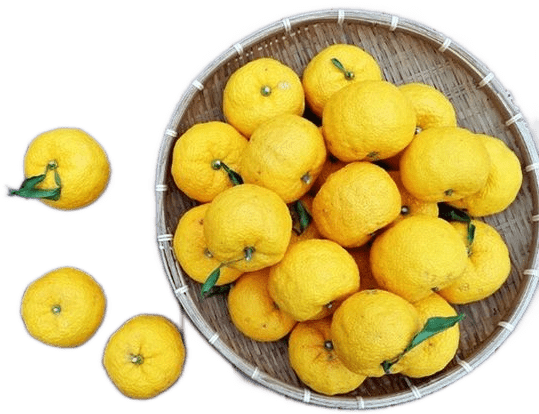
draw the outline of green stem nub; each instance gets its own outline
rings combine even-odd
[[[261,95],[266,97],[271,95],[272,89],[268,86],[266,85],[262,87],[260,91]]]
[[[347,70],[338,59],[334,58],[332,58],[331,61],[335,67],[336,66],[344,75],[346,80],[350,80],[354,79],[355,75],[353,72]]]
[[[60,313],[61,311],[61,306],[59,305],[54,305],[51,309],[52,313],[56,315]]]
[[[246,247],[244,250],[244,259],[248,262],[252,260],[252,257],[255,250],[254,247]]]
[[[139,354],[140,355],[131,355],[131,362],[136,365],[141,365],[144,361],[144,360],[143,356]]]
[[[334,349],[332,341],[328,340],[327,339],[324,343],[324,347],[325,349],[330,351]]]

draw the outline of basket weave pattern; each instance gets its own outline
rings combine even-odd
[[[181,98],[165,131],[158,161],[156,181],[157,239],[166,273],[184,312],[210,344],[243,374],[265,387],[297,400],[327,407],[352,409],[381,407],[410,401],[431,393],[457,380],[474,369],[492,354],[514,329],[528,305],[536,288],[539,274],[537,270],[538,230],[538,180],[539,160],[536,147],[525,120],[507,92],[488,69],[460,46],[436,31],[417,23],[386,14],[353,10],[323,10],[288,18],[270,25],[237,43],[206,67]],[[309,60],[322,49],[334,43],[355,44],[373,55],[382,69],[385,79],[398,85],[414,81],[426,83],[434,86],[446,95],[455,107],[459,126],[500,138],[517,154],[524,169],[523,185],[514,203],[505,212],[483,219],[498,230],[509,247],[512,266],[511,274],[500,290],[485,300],[456,308],[468,316],[461,323],[461,337],[457,356],[444,370],[430,377],[419,379],[409,379],[401,375],[387,375],[381,378],[369,378],[356,390],[346,395],[330,397],[317,394],[304,386],[289,366],[286,340],[270,343],[252,341],[239,333],[230,321],[224,295],[199,300],[200,285],[184,274],[175,257],[172,248],[172,237],[179,219],[195,203],[177,189],[170,173],[172,149],[177,138],[195,123],[224,119],[222,111],[222,91],[230,75],[245,63],[260,57],[273,57],[293,68],[300,76]]]

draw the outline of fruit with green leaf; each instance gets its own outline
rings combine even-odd
[[[51,207],[63,210],[70,210],[82,208],[90,204],[100,197],[108,185],[110,174],[110,166],[106,153],[97,141],[85,131],[75,128],[58,128],[43,133],[34,138],[27,149],[24,160],[24,171],[26,178],[19,189],[13,189],[9,191],[9,195],[32,199],[38,199]]]

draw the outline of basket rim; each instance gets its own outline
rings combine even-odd
[[[432,381],[416,386],[404,376],[408,389],[388,396],[357,397],[326,396],[312,391],[306,386],[302,389],[285,383],[262,372],[256,367],[240,358],[222,342],[202,316],[189,295],[184,276],[175,258],[172,246],[172,235],[167,234],[163,205],[167,189],[166,176],[168,165],[168,156],[178,134],[177,129],[184,114],[195,95],[203,88],[205,83],[221,65],[243,54],[243,50],[270,36],[280,35],[285,36],[290,35],[296,25],[326,22],[376,24],[391,31],[401,31],[438,45],[438,50],[449,55],[473,73],[477,80],[477,87],[487,89],[492,93],[505,112],[506,126],[511,127],[523,143],[524,172],[530,175],[534,210],[538,207],[539,181],[539,155],[535,141],[525,119],[509,93],[487,67],[460,45],[441,33],[421,23],[384,12],[340,8],[316,10],[287,17],[266,26],[245,37],[222,53],[204,68],[180,98],[165,130],[158,156],[155,185],[157,241],[163,266],[177,299],[192,323],[214,348],[245,376],[263,386],[292,399],[324,407],[350,409],[379,408],[408,402],[433,393],[456,381],[472,371],[492,355],[514,330],[532,300],[539,280],[538,257],[539,244],[538,231],[539,212],[531,212],[532,239],[526,268],[523,272],[523,286],[515,299],[516,306],[510,311],[508,320],[500,322],[488,341],[484,341],[466,361],[456,358],[457,365]]]

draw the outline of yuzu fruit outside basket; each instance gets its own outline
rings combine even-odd
[[[172,288],[184,312],[209,343],[240,372],[262,386],[298,401],[327,407],[349,409],[375,408],[399,404],[423,397],[452,383],[475,369],[501,345],[516,327],[534,294],[538,280],[538,189],[539,155],[526,121],[508,93],[490,70],[466,50],[448,37],[422,24],[385,13],[331,9],[296,15],[271,24],[236,43],[210,63],[193,82],[181,98],[165,130],[158,159],[156,179],[157,240],[164,266]],[[459,125],[476,132],[488,134],[502,139],[519,157],[524,173],[523,185],[514,203],[503,212],[483,219],[498,230],[508,245],[512,264],[511,275],[499,291],[484,300],[455,308],[467,316],[461,323],[461,338],[457,355],[444,370],[430,377],[419,379],[410,379],[399,374],[367,379],[359,388],[349,394],[330,397],[315,393],[302,384],[289,365],[286,340],[269,343],[255,342],[242,335],[233,325],[228,315],[225,296],[217,295],[200,301],[200,285],[185,275],[175,257],[172,247],[173,235],[180,216],[196,203],[175,187],[170,171],[172,152],[175,141],[194,123],[225,119],[222,112],[222,93],[228,77],[241,66],[258,57],[273,57],[290,66],[300,75],[307,63],[319,50],[335,43],[351,43],[363,48],[374,56],[382,69],[385,79],[396,84],[415,81],[431,84],[444,93],[455,106]]]

